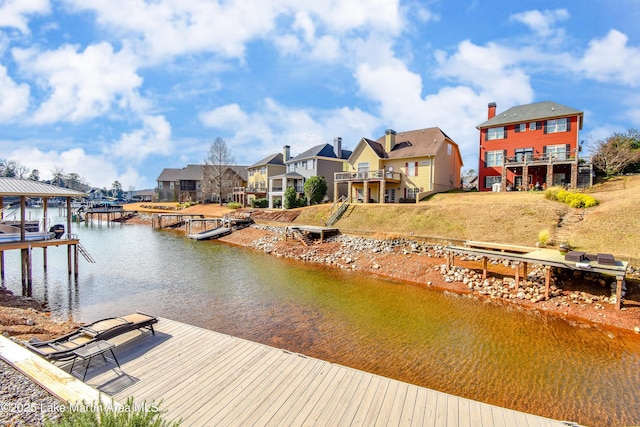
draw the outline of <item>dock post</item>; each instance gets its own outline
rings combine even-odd
[[[621,309],[622,295],[622,286],[623,278],[619,276],[616,279],[616,301],[615,306],[616,304],[616,309],[619,310]]]
[[[488,258],[485,256],[483,256],[483,273],[482,278],[484,281],[487,277],[487,270]]]
[[[515,262],[516,269],[515,272],[515,289],[517,295],[519,289],[520,275],[520,264],[519,262]]]
[[[74,272],[74,276],[77,280],[79,272],[78,269],[78,245],[76,244],[73,245],[74,249]]]
[[[551,266],[545,266],[545,300],[549,300],[549,292],[551,276]]]

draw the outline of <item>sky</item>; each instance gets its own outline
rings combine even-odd
[[[496,102],[498,113],[513,106],[548,100],[585,112],[581,136],[588,156],[590,144],[617,132],[640,128],[640,0],[511,1],[445,0],[0,0],[0,159],[14,160],[48,180],[55,169],[81,175],[91,186],[110,189],[115,180],[126,190],[153,189],[162,170],[204,163],[210,146],[217,137],[224,139],[237,165],[250,165],[290,144],[292,156],[341,136],[343,148],[352,150],[362,138],[378,139],[388,128],[400,132],[437,126],[460,146],[465,169],[478,169],[478,128],[487,118],[487,103]]]

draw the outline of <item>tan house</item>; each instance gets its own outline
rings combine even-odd
[[[286,168],[283,161],[284,157],[283,153],[277,153],[269,156],[246,168],[247,172],[247,182],[246,186],[238,187],[233,188],[233,199],[244,205],[248,205],[252,199],[256,199],[267,198],[269,178],[277,175],[281,175],[285,173]],[[285,146],[286,151],[289,146]]]
[[[246,185],[247,178],[245,166],[233,165],[225,166],[223,185],[223,191],[229,191],[228,194],[218,195],[217,191],[209,181],[215,167],[211,165],[196,165],[192,164],[180,169],[164,168],[157,180],[157,200],[165,202],[200,202],[204,203],[213,201],[217,202],[221,198],[225,201],[229,201],[233,199],[232,188]]]
[[[375,141],[363,137],[348,160],[348,171],[336,173],[334,181],[334,199],[339,193],[339,185],[347,186],[346,193],[349,201],[357,201],[365,203],[387,203],[416,202],[431,194],[450,190],[461,187],[460,171],[463,164],[458,145],[439,128],[435,127],[398,133],[390,129],[386,130],[385,135]]]

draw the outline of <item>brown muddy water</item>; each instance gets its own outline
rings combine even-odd
[[[522,310],[509,305],[498,306],[464,296],[374,277],[358,272],[348,272],[286,260],[214,242],[193,242],[176,233],[155,231],[144,225],[80,225],[74,230],[97,263],[92,265],[81,260],[78,281],[68,279],[65,248],[50,248],[47,274],[41,267],[41,251],[34,251],[34,297],[47,303],[56,316],[85,322],[139,310],[460,396],[560,420],[569,420],[591,426],[623,426],[640,424],[640,335],[608,330],[589,324],[573,324],[537,311]],[[4,285],[17,293],[21,292],[18,252],[5,254],[6,274]]]

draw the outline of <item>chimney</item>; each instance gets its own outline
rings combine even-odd
[[[289,161],[290,157],[290,147],[289,145],[285,145],[283,148],[283,162],[285,162]]]
[[[386,152],[390,152],[394,147],[395,145],[395,141],[396,131],[395,131],[391,129],[387,129],[385,132],[385,147],[384,147]]]
[[[334,153],[336,157],[336,158],[341,159],[342,157],[342,150],[341,146],[342,142],[342,138],[340,137],[335,137],[333,143]]]
[[[497,106],[495,102],[492,102],[488,104],[488,119],[492,119],[496,114],[496,108]]]

